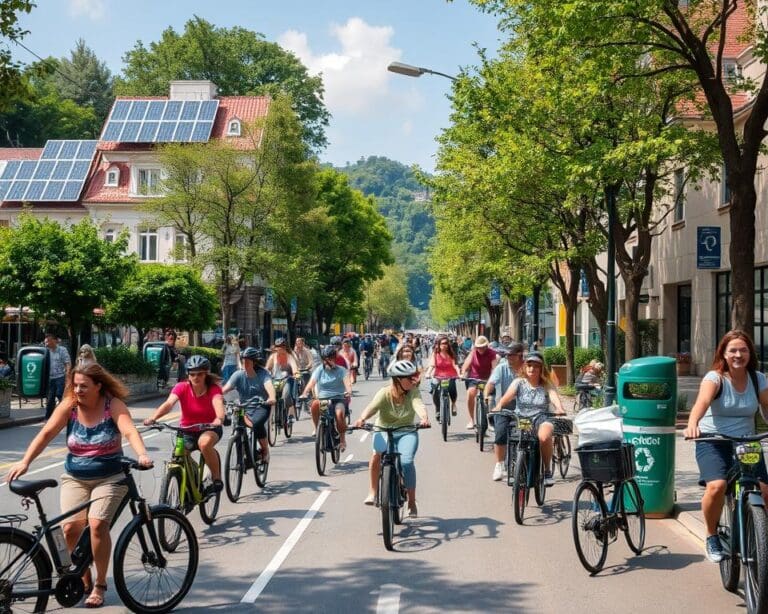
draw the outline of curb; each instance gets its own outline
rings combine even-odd
[[[703,522],[696,515],[691,512],[681,510],[676,504],[673,518],[689,532],[696,539],[703,544],[705,542],[706,534],[706,528]]]

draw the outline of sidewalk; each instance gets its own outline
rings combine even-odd
[[[683,438],[682,432],[678,430],[676,434],[675,465],[675,519],[703,543],[706,536],[705,526],[701,509],[701,499],[705,489],[698,484],[699,476],[698,467],[695,458],[695,444]]]

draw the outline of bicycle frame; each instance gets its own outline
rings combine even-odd
[[[741,545],[746,543],[745,522],[745,506],[765,508],[765,504],[756,474],[757,464],[746,464],[738,460],[730,470],[727,480],[726,492],[732,492],[736,500],[735,514],[732,520],[731,535],[737,535],[738,541],[734,544],[729,544],[732,554],[737,550],[742,564],[746,566],[748,562],[747,555]]]

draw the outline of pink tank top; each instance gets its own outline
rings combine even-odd
[[[441,378],[455,377],[456,375],[455,363],[450,356],[444,356],[439,352],[434,355],[435,370],[434,368],[434,377]]]
[[[471,378],[486,380],[489,378],[492,371],[492,363],[496,357],[496,353],[492,349],[488,348],[482,355],[478,351],[473,351],[472,359],[469,374]]]

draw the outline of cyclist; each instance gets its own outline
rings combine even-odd
[[[386,373],[392,353],[391,352],[388,338],[386,335],[382,335],[379,339],[379,359],[380,367],[382,374]]]
[[[387,428],[412,425],[415,417],[419,417],[421,426],[429,427],[428,415],[420,396],[418,385],[418,370],[412,361],[395,361],[388,367],[388,374],[391,379],[390,385],[380,389],[355,423],[356,427],[360,428],[369,417],[377,414],[376,425]],[[402,465],[408,501],[408,515],[412,518],[417,517],[416,489],[416,475],[414,461],[419,439],[417,431],[403,431],[394,433],[395,444]],[[381,465],[381,454],[387,450],[387,440],[384,433],[376,432],[373,438],[373,454],[369,464],[370,482],[369,494],[364,501],[367,506],[374,503]]]
[[[691,410],[684,436],[690,438],[717,433],[732,436],[755,434],[754,416],[758,410],[768,406],[768,383],[764,374],[758,370],[758,360],[751,337],[743,331],[731,330],[724,335],[716,348],[711,370],[702,378],[697,398]],[[733,444],[727,441],[721,442],[702,441],[696,443],[696,459],[700,473],[700,484],[706,486],[702,501],[702,510],[707,531],[706,554],[710,561],[718,563],[727,556],[717,535],[717,525],[724,504],[727,484],[726,477],[735,462]],[[756,472],[764,499],[768,500],[768,476],[764,459],[762,455]]]
[[[121,440],[124,435],[139,458],[138,463],[146,468],[152,466],[142,439],[135,427],[125,401],[129,393],[124,385],[97,363],[87,363],[73,368],[67,376],[67,384],[63,398],[27,449],[22,460],[11,468],[6,478],[8,483],[25,474],[30,464],[66,425],[68,453],[65,463],[65,473],[61,478],[60,498],[62,511],[69,510],[90,500],[94,501],[88,508],[66,519],[63,529],[68,547],[72,551],[86,526],[90,527],[91,543],[96,571],[96,582],[91,584],[90,570],[83,577],[86,597],[85,606],[91,608],[102,607],[104,601],[111,548],[110,529],[111,521],[127,491],[127,486],[120,485],[123,475],[120,460],[122,456]]]
[[[358,356],[353,347],[349,338],[345,338],[342,343],[341,354],[346,360],[349,365],[350,377],[351,383],[355,385],[358,368]]]
[[[241,354],[243,368],[235,372],[223,388],[223,395],[232,390],[237,390],[240,403],[245,403],[256,397],[266,400],[266,406],[254,403],[249,405],[246,409],[246,423],[252,427],[254,436],[260,441],[263,460],[268,463],[269,457],[269,449],[266,425],[270,411],[270,407],[276,404],[276,392],[269,372],[265,367],[263,352],[259,349],[252,347],[247,347]]]
[[[406,343],[401,345],[396,354],[395,359],[397,361],[409,361],[413,363],[417,366],[417,370],[418,378],[417,383],[420,383],[421,379],[421,370],[416,362],[415,357],[415,351],[412,345]]]
[[[159,406],[152,416],[144,421],[145,426],[153,424],[161,417],[167,414],[178,401],[181,408],[180,427],[186,427],[199,424],[208,424],[207,428],[191,432],[184,432],[184,438],[188,449],[199,449],[212,474],[213,482],[209,489],[214,493],[220,492],[223,487],[219,457],[214,447],[223,435],[222,425],[225,418],[225,407],[221,388],[219,384],[219,377],[210,372],[211,367],[210,362],[206,357],[199,355],[192,355],[186,363],[189,380],[177,383],[172,390],[166,401]]]
[[[367,333],[360,344],[360,350],[361,356],[367,366],[369,371],[372,371],[373,367],[373,359],[375,351],[375,345],[371,335]]]
[[[273,379],[287,379],[282,390],[282,397],[288,412],[288,421],[292,424],[295,420],[294,393],[293,389],[295,376],[299,373],[299,366],[294,356],[288,349],[287,341],[283,338],[277,338],[274,343],[271,349],[272,353],[266,363],[266,369],[270,372]]]
[[[520,372],[523,365],[523,351],[524,347],[522,343],[513,343],[508,347],[501,346],[497,352],[501,357],[505,357],[505,361],[500,361],[494,369],[485,388],[485,397],[489,407],[491,407],[491,397],[494,396],[498,387],[499,397],[503,396]],[[493,481],[501,481],[507,468],[504,463],[507,444],[507,434],[510,417],[491,413],[489,417],[493,420],[495,439],[494,443],[495,463],[492,475]],[[503,408],[514,411],[517,402],[513,399]]]
[[[346,369],[349,370],[351,365],[341,352],[342,346],[342,338],[339,336],[332,336],[329,341],[330,345],[336,349],[336,356],[335,361],[337,365]]]
[[[449,394],[451,401],[451,411],[452,415],[456,415],[456,405],[457,392],[455,380],[453,378],[461,376],[455,359],[455,355],[451,344],[448,338],[444,336],[441,336],[436,339],[434,350],[431,354],[429,360],[425,373],[426,377],[445,378],[451,378],[449,385]],[[432,397],[437,419],[439,419],[439,405],[440,393],[437,381],[433,381]]]
[[[525,357],[522,377],[515,379],[493,409],[498,411],[516,399],[516,411],[520,416],[533,418],[534,431],[538,437],[541,459],[545,468],[545,475],[544,482],[546,486],[553,486],[554,482],[551,470],[554,428],[546,414],[549,408],[550,403],[554,406],[556,415],[565,415],[562,403],[556,390],[551,383],[549,372],[540,353],[536,352],[529,352]]]
[[[345,400],[350,398],[352,393],[350,378],[347,369],[336,364],[337,351],[334,346],[330,345],[323,348],[321,353],[322,359],[322,365],[316,368],[303,392],[301,397],[306,397],[315,389],[317,399],[312,401],[310,409],[314,426],[313,435],[315,436],[320,414],[320,401],[329,400],[335,414],[337,427],[340,437],[340,449],[342,453],[346,448],[345,434],[346,430],[345,414],[347,406]]]
[[[295,396],[298,396],[298,392],[305,387],[309,380],[314,363],[314,359],[310,349],[306,346],[304,338],[297,336],[293,353],[301,374],[301,382],[297,382],[296,392]]]
[[[478,335],[471,350],[464,361],[461,369],[462,377],[473,379],[487,380],[489,377],[496,363],[497,357],[496,352],[490,348],[488,339],[482,335]],[[466,382],[467,396],[467,403],[470,420],[466,427],[469,431],[475,428],[475,418],[474,414],[477,391],[476,383]]]

